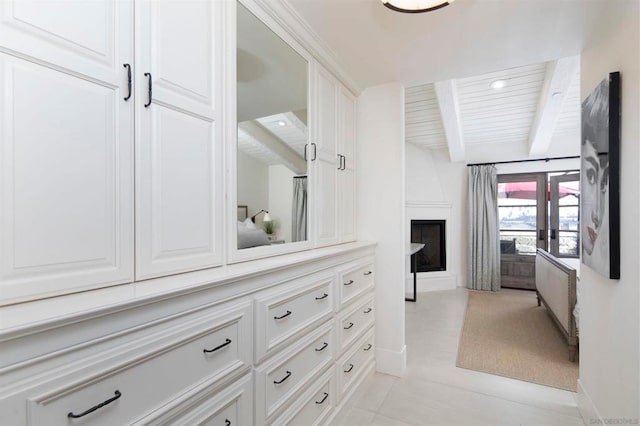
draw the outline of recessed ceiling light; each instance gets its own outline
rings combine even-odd
[[[277,124],[282,127],[286,126],[286,122],[281,120],[282,121],[278,121]]]
[[[505,87],[506,87],[507,83],[506,80],[497,80],[493,82],[492,81],[491,86],[492,88],[498,90],[496,89],[501,89]]]

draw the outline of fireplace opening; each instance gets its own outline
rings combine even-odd
[[[445,271],[446,267],[445,220],[411,220],[411,243],[424,243],[425,247],[416,254],[416,260],[417,272]],[[413,262],[411,262],[411,273],[415,272]]]

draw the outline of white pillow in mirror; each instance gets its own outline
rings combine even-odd
[[[244,226],[248,229],[256,229],[256,227],[255,223],[252,222],[250,218],[248,218],[244,220]]]

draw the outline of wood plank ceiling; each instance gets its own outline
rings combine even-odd
[[[503,144],[523,146],[522,151],[526,151],[531,139],[534,122],[541,106],[541,98],[545,90],[545,81],[550,79],[549,72],[549,64],[545,62],[523,66],[455,80],[460,124],[464,146],[471,148],[481,146],[498,151]],[[407,88],[405,95],[405,141],[428,149],[440,149],[448,146],[443,121],[452,117],[442,117],[438,99],[433,83]],[[580,79],[577,71],[564,95],[564,99],[553,130],[550,151],[555,152],[556,145],[563,144],[575,146],[575,151],[579,150],[580,120]],[[490,86],[495,80],[505,80],[506,86],[501,89],[495,89]],[[463,158],[468,162],[474,159]]]

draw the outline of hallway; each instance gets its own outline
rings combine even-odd
[[[407,373],[403,379],[381,374],[372,375],[358,390],[351,401],[351,408],[343,411],[335,423],[343,426],[366,425],[523,425],[539,425],[559,426],[584,425],[578,410],[574,393],[531,383],[455,367],[460,332],[463,323],[468,291],[462,287],[455,290],[419,294],[417,303],[406,303]],[[531,293],[532,303],[535,303],[535,293]]]

